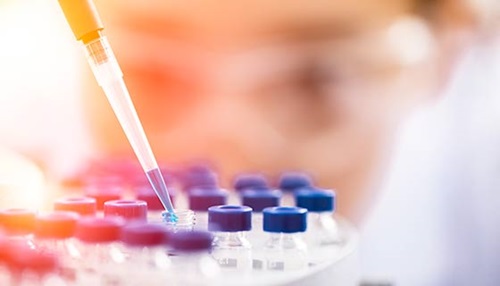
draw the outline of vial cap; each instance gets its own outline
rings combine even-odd
[[[285,233],[291,233],[304,232],[307,227],[307,210],[303,208],[295,207],[271,207],[263,210],[263,227],[264,231],[268,232]]]
[[[114,200],[112,201],[108,201],[104,203],[104,216],[108,217],[109,216],[118,216],[128,221],[147,221],[147,204],[145,201],[137,200]]]
[[[85,196],[93,198],[96,200],[96,206],[97,210],[103,210],[105,202],[115,200],[121,199],[124,192],[124,187],[121,185],[114,185],[104,186],[94,185],[90,185],[85,188],[84,192]]]
[[[55,253],[46,250],[42,251],[32,248],[27,245],[22,245],[18,244],[9,250],[9,265],[11,270],[23,272],[23,271],[28,270],[41,274],[49,273],[55,271],[59,265],[59,260]]]
[[[45,214],[39,215],[36,217],[35,230],[35,235],[40,238],[44,238],[63,239],[71,237],[74,235],[76,229],[76,225],[79,218],[78,214],[74,212],[62,211],[56,211],[56,212]]]
[[[208,230],[211,231],[230,232],[247,231],[251,230],[251,220],[252,208],[247,206],[225,205],[218,206],[213,206],[208,209]]]
[[[89,197],[69,197],[65,198],[61,198],[55,201],[54,205],[54,209],[58,211],[69,211],[77,213],[82,216],[89,215],[95,215],[96,211],[96,199]]]
[[[136,190],[136,199],[139,200],[144,201],[148,204],[147,205],[148,210],[153,211],[161,211],[165,209],[163,205],[158,197],[150,185],[144,185],[141,187],[137,187]],[[175,191],[172,187],[168,187],[170,199],[174,205],[175,195]]]
[[[225,205],[227,201],[227,192],[224,191],[217,188],[209,188],[205,189],[201,188],[197,188],[189,191],[188,195],[189,199],[189,209],[196,211],[201,211],[206,212],[211,206],[220,205]]]
[[[121,230],[124,225],[125,221],[118,217],[82,217],[77,223],[75,233],[75,237],[80,240],[84,242],[91,243],[102,243],[111,242],[119,240],[121,234]]]
[[[130,246],[157,246],[164,245],[167,240],[167,236],[168,232],[166,227],[162,225],[158,224],[150,224],[131,224],[126,226],[122,229],[121,240],[124,243]]]
[[[265,190],[269,188],[268,186],[268,182],[265,176],[261,174],[241,174],[237,176],[236,176],[233,181],[233,188],[237,191],[239,192],[245,189],[251,188],[256,189]]]
[[[218,177],[216,173],[212,169],[207,166],[203,165],[194,165],[189,167],[180,173],[178,177],[184,191],[189,191],[194,188],[213,188],[217,187],[218,183]]]
[[[284,173],[280,176],[278,185],[281,190],[287,192],[292,192],[299,189],[311,186],[312,184],[312,179],[308,174],[300,172],[287,172],[285,173]]]
[[[174,250],[182,252],[192,252],[209,251],[212,246],[213,237],[211,233],[206,231],[180,231],[182,232],[170,233],[169,240],[171,246]]]
[[[295,194],[296,206],[299,207],[306,208],[310,212],[333,212],[335,209],[335,192],[331,190],[326,190],[310,187],[309,188],[299,189]]]
[[[0,211],[0,225],[7,233],[12,234],[20,234],[18,235],[28,234],[33,232],[35,227],[35,223],[36,213],[33,211],[25,209],[8,209]]]
[[[282,193],[278,190],[263,192],[259,190],[247,189],[242,192],[241,197],[242,201],[242,205],[248,206],[252,208],[254,212],[262,212],[262,210],[268,207],[272,207],[279,206]]]

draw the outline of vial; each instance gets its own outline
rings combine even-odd
[[[251,270],[252,268],[251,244],[245,235],[251,230],[252,226],[251,221],[252,209],[247,206],[223,205],[221,206],[213,206],[209,208],[209,219],[208,230],[214,233],[214,238],[213,242],[212,255],[219,264],[223,270],[235,270],[243,272]]]
[[[241,174],[236,176],[233,180],[233,187],[235,191],[240,192],[246,189],[252,188],[253,189],[264,190],[268,190],[269,186],[267,178],[262,174],[261,174],[255,173],[257,174]]]
[[[35,246],[33,242],[33,233],[35,225],[36,212],[26,209],[7,209],[0,211],[0,226],[4,231],[7,239],[13,242],[26,245],[31,248],[34,248]]]
[[[77,285],[121,285],[125,282],[122,280],[123,274],[120,270],[119,265],[125,262],[127,255],[123,247],[119,241],[122,229],[126,222],[120,217],[113,216],[111,217],[83,217],[78,221],[75,232],[75,236],[79,242],[77,246],[78,250],[78,256],[83,258],[77,274]]]
[[[307,246],[302,237],[302,233],[307,229],[307,210],[303,208],[293,207],[271,207],[263,210],[264,220],[263,230],[269,235],[261,254],[262,260],[256,259],[254,265],[254,269],[264,269],[270,271],[295,271],[305,269],[308,264]]]
[[[201,230],[207,230],[208,222],[208,210],[211,206],[222,205],[227,204],[227,200],[228,194],[227,192],[218,188],[194,188],[188,192],[189,204],[189,208],[195,212],[196,218],[196,223],[195,228]]]
[[[58,199],[54,202],[54,210],[59,211],[68,211],[77,213],[81,216],[96,216],[96,199],[89,197],[66,197]]]
[[[162,219],[164,226],[165,224],[167,228],[170,232],[187,231],[193,231],[196,223],[196,216],[193,210],[175,210],[173,214],[171,212],[165,211],[162,212]]]
[[[147,222],[147,204],[145,201],[137,200],[115,200],[111,201],[104,202],[104,217],[117,216],[122,218],[128,222]]]
[[[282,192],[278,190],[266,191],[257,190],[251,189],[247,189],[241,192],[241,204],[249,207],[253,209],[252,220],[252,231],[248,233],[248,238],[253,246],[260,247],[262,246],[265,240],[265,235],[263,231],[263,217],[262,212],[264,208],[271,207],[275,207],[280,205],[280,201],[282,196]]]
[[[337,223],[334,218],[335,204],[335,192],[331,190],[326,190],[310,187],[299,190],[295,193],[296,201],[296,206],[308,209],[308,230],[306,234],[306,240],[312,253],[311,257],[315,257],[313,263],[319,263],[332,258],[336,249],[327,246],[339,247],[343,245],[343,239]]]
[[[187,168],[179,173],[178,177],[181,188],[186,193],[195,188],[216,188],[218,185],[218,177],[216,173],[209,167],[205,165],[201,164],[195,164]]]
[[[169,243],[175,254],[171,256],[172,264],[172,272],[175,274],[172,280],[172,285],[210,285],[215,284],[220,275],[220,268],[216,261],[211,257],[209,253],[212,247],[212,242],[213,238],[212,234],[206,231],[194,231],[190,232],[182,232],[172,233],[169,238]]]
[[[25,245],[17,245],[9,250],[10,254],[8,260],[10,275],[10,285],[29,286],[43,286],[52,285],[56,286],[61,285],[67,285],[65,280],[58,274],[60,263],[56,254],[48,251],[42,251],[28,247]]]
[[[294,197],[294,192],[304,188],[310,187],[312,184],[312,178],[308,174],[301,172],[283,172],[280,176],[278,183],[278,187],[284,193],[282,205],[287,206],[295,206]]]
[[[87,185],[84,189],[84,196],[93,198],[96,200],[96,204],[97,216],[103,216],[104,205],[106,201],[118,200],[122,198],[124,191],[124,186],[116,184],[110,185],[101,186],[96,184],[97,185]]]
[[[58,211],[50,213],[37,215],[35,225],[35,232],[34,230],[36,247],[42,251],[54,252],[59,258],[61,265],[60,269],[62,277],[69,281],[75,282],[78,265],[83,258],[78,256],[78,250],[75,241],[73,237],[79,217],[78,213],[63,211]]]
[[[167,285],[168,279],[172,274],[170,270],[171,263],[166,250],[167,234],[168,230],[165,226],[158,224],[137,223],[128,225],[123,228],[121,236],[121,240],[127,249],[128,257],[122,268],[124,273],[128,273],[127,284],[132,285]]]

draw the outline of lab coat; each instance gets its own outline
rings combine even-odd
[[[498,41],[491,41],[475,48],[466,54],[445,95],[437,104],[427,106],[419,112],[402,128],[397,150],[390,173],[379,201],[362,229],[362,252],[363,276],[368,280],[392,281],[398,285],[500,285],[500,180],[500,36]]]

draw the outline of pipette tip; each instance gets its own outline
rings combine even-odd
[[[163,205],[166,210],[170,213],[175,214],[174,210],[170,197],[167,187],[165,183],[162,175],[159,168],[155,168],[146,172],[146,174],[153,188],[153,189]]]

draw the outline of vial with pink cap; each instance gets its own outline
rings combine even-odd
[[[121,274],[119,265],[125,262],[127,257],[119,240],[121,235],[121,231],[126,222],[120,217],[113,216],[104,218],[96,217],[82,217],[76,225],[75,236],[79,240],[78,247],[80,257],[83,257],[76,279],[78,285],[123,285],[123,272]]]
[[[114,200],[112,201],[108,201],[104,203],[104,216],[107,217],[116,216],[120,217],[126,221],[127,223],[132,222],[147,222],[147,212],[148,210],[146,201],[136,200]]]

